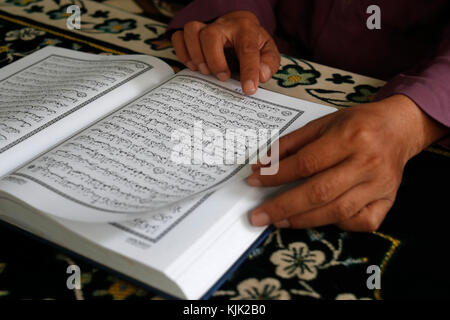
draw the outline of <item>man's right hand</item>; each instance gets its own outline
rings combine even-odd
[[[255,93],[259,83],[268,81],[279,68],[280,60],[280,54],[273,39],[264,28],[260,25],[257,17],[249,11],[235,11],[220,17],[210,24],[194,21],[187,23],[182,30],[175,32],[172,36],[172,42],[178,58],[190,69],[194,71],[198,70],[205,75],[212,73],[221,81],[229,80],[231,73],[225,57],[224,48],[233,47],[239,60],[241,81],[243,92],[250,95]]]

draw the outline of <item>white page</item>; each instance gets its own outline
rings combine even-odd
[[[5,175],[68,137],[158,83],[169,77],[173,72],[170,67],[159,59],[142,55],[106,56],[83,53],[66,49],[48,46],[1,69],[0,74],[0,176]]]
[[[84,221],[116,221],[134,218],[207,190],[233,178],[242,179],[245,175],[240,164],[203,166],[199,165],[181,165],[170,160],[171,142],[171,130],[181,127],[187,128],[194,122],[196,114],[212,127],[223,129],[226,124],[251,128],[266,127],[279,128],[282,134],[292,130],[296,125],[307,122],[335,109],[262,90],[250,97],[240,93],[240,84],[236,81],[223,82],[188,71],[184,71],[165,83],[87,129],[8,177],[0,183],[0,188],[21,199],[41,211],[69,219]],[[246,119],[241,116],[246,113],[251,114]]]
[[[195,197],[167,209],[131,220],[105,224],[98,224],[86,223],[54,218],[69,229],[98,244],[109,250],[116,252],[126,257],[131,265],[134,261],[147,265],[162,272],[169,278],[176,282],[188,296],[199,297],[235,262],[249,245],[259,237],[265,228],[251,226],[248,220],[248,212],[267,198],[273,196],[275,192],[280,192],[279,188],[252,188],[243,181],[235,181],[209,195],[201,197]],[[314,117],[326,115],[335,109],[329,108],[324,108],[309,102],[303,102],[316,110]],[[306,124],[311,118],[301,117],[287,129],[292,131]],[[233,246],[229,246],[230,236],[227,231],[231,229],[235,231],[240,230],[239,236],[233,234]],[[218,252],[218,244],[226,241],[227,245]],[[243,176],[249,175],[249,168],[245,168]],[[206,262],[205,259],[211,259],[211,254],[218,256]]]
[[[178,274],[183,272],[170,269],[182,270],[190,260],[195,260],[206,244],[214,242],[214,238],[219,236],[231,224],[239,220],[250,233],[257,237],[264,228],[254,227],[249,224],[247,216],[250,210],[275,193],[279,192],[279,188],[256,188],[248,186],[242,178],[247,176],[252,172],[247,165],[240,173],[241,179],[230,183],[210,194],[194,197],[169,208],[159,210],[155,213],[143,215],[126,221],[120,221],[104,224],[99,223],[94,224],[57,219],[71,229],[96,242],[100,243],[110,250],[117,251],[129,257],[145,263],[159,270],[164,270]],[[263,99],[280,103],[284,103],[300,110],[309,110],[287,128],[286,132],[291,132],[303,126],[312,120],[335,111],[336,109],[284,96],[274,96],[270,91],[258,91],[258,95]],[[242,210],[243,204],[247,210]],[[235,208],[240,208],[237,213]]]

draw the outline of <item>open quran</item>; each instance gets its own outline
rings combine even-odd
[[[253,96],[243,95],[238,80],[224,82],[186,70],[175,74],[165,62],[153,57],[141,55],[108,56],[83,53],[49,46],[0,69],[0,220],[66,249],[166,294],[171,297],[196,299],[208,297],[228,272],[252,246],[262,240],[267,229],[250,226],[247,212],[279,190],[275,188],[259,189],[246,186],[245,179],[250,173],[249,162],[252,154],[241,140],[242,148],[228,149],[222,144],[218,146],[211,137],[197,142],[185,138],[195,131],[204,136],[211,132],[220,135],[234,128],[248,132],[267,130],[283,135],[336,109],[289,97],[261,89]],[[240,157],[241,161],[217,161],[225,156]],[[265,144],[270,145],[273,134],[266,135]],[[239,139],[234,139],[232,147],[239,143]]]

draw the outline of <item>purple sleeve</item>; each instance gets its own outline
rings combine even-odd
[[[429,60],[412,70],[399,74],[389,81],[380,91],[377,96],[377,100],[385,98],[394,94],[404,94],[414,101],[426,114],[447,127],[450,127],[450,24],[448,24],[444,30],[442,39],[436,54]],[[443,146],[450,149],[450,135],[439,142]]]
[[[206,22],[233,11],[242,10],[252,11],[258,18],[262,26],[272,35],[276,26],[276,19],[274,13],[274,7],[277,0],[196,0],[177,13],[173,19],[169,24],[168,29],[169,32],[174,29],[182,28],[187,23],[191,21],[197,21]]]

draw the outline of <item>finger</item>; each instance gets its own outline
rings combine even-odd
[[[255,30],[254,32],[249,31],[247,32],[243,32],[239,35],[235,45],[236,50],[239,61],[240,67],[240,78],[242,86],[243,92],[250,95],[255,93],[257,89],[259,82],[260,54],[260,49],[258,43],[258,34]]]
[[[205,62],[204,56],[202,51],[199,36],[199,32],[207,25],[198,21],[194,21],[185,25],[184,30],[184,38],[186,47],[191,58],[193,62],[201,73],[205,74],[209,74],[210,72]]]
[[[292,216],[275,224],[278,227],[305,228],[309,228],[338,223],[349,219],[354,216],[369,203],[373,202],[376,198],[376,190],[371,183],[363,183],[349,190],[329,204],[298,215]]]
[[[281,160],[278,165],[278,170],[276,174],[272,175],[262,175],[260,170],[255,171],[247,180],[248,184],[252,186],[275,186],[299,180],[300,179],[312,176],[326,169],[336,165],[351,155],[349,150],[339,144],[339,139],[331,135],[325,135],[305,146],[296,153]],[[333,175],[329,178],[333,179]]]
[[[259,78],[260,82],[264,83],[271,79],[273,74],[277,72],[279,68],[281,57],[276,45],[274,41],[269,37],[268,41],[266,42],[261,50],[261,62]]]
[[[272,223],[293,217],[302,214],[307,215],[307,213],[314,209],[328,206],[346,192],[367,180],[363,167],[358,165],[357,159],[351,159],[335,167],[315,176],[304,183],[270,200],[251,212],[251,220],[257,224],[263,223],[266,224]],[[366,204],[365,202],[361,207]]]
[[[310,122],[303,127],[292,132],[284,136],[279,139],[279,160],[296,153],[301,148],[305,145],[318,138],[321,133],[322,126],[327,121],[327,117],[323,117]],[[263,166],[260,162],[251,166],[253,171],[258,169]],[[268,155],[270,155],[272,151],[268,150]],[[269,164],[264,166],[271,165]]]
[[[205,28],[200,31],[200,41],[202,49],[208,68],[219,80],[224,81],[228,80],[230,77],[230,71],[227,64],[224,52],[224,45],[226,40],[219,27],[211,25]]]
[[[359,213],[349,219],[340,222],[336,225],[343,230],[359,232],[373,232],[377,230],[381,224],[389,210],[392,208],[393,202],[389,200],[385,199],[381,199],[370,203],[363,208]]]
[[[184,42],[184,32],[180,30],[180,31],[175,32],[172,36],[171,40],[177,56],[180,61],[190,69],[190,70],[195,71],[197,70],[196,66],[192,62]]]

